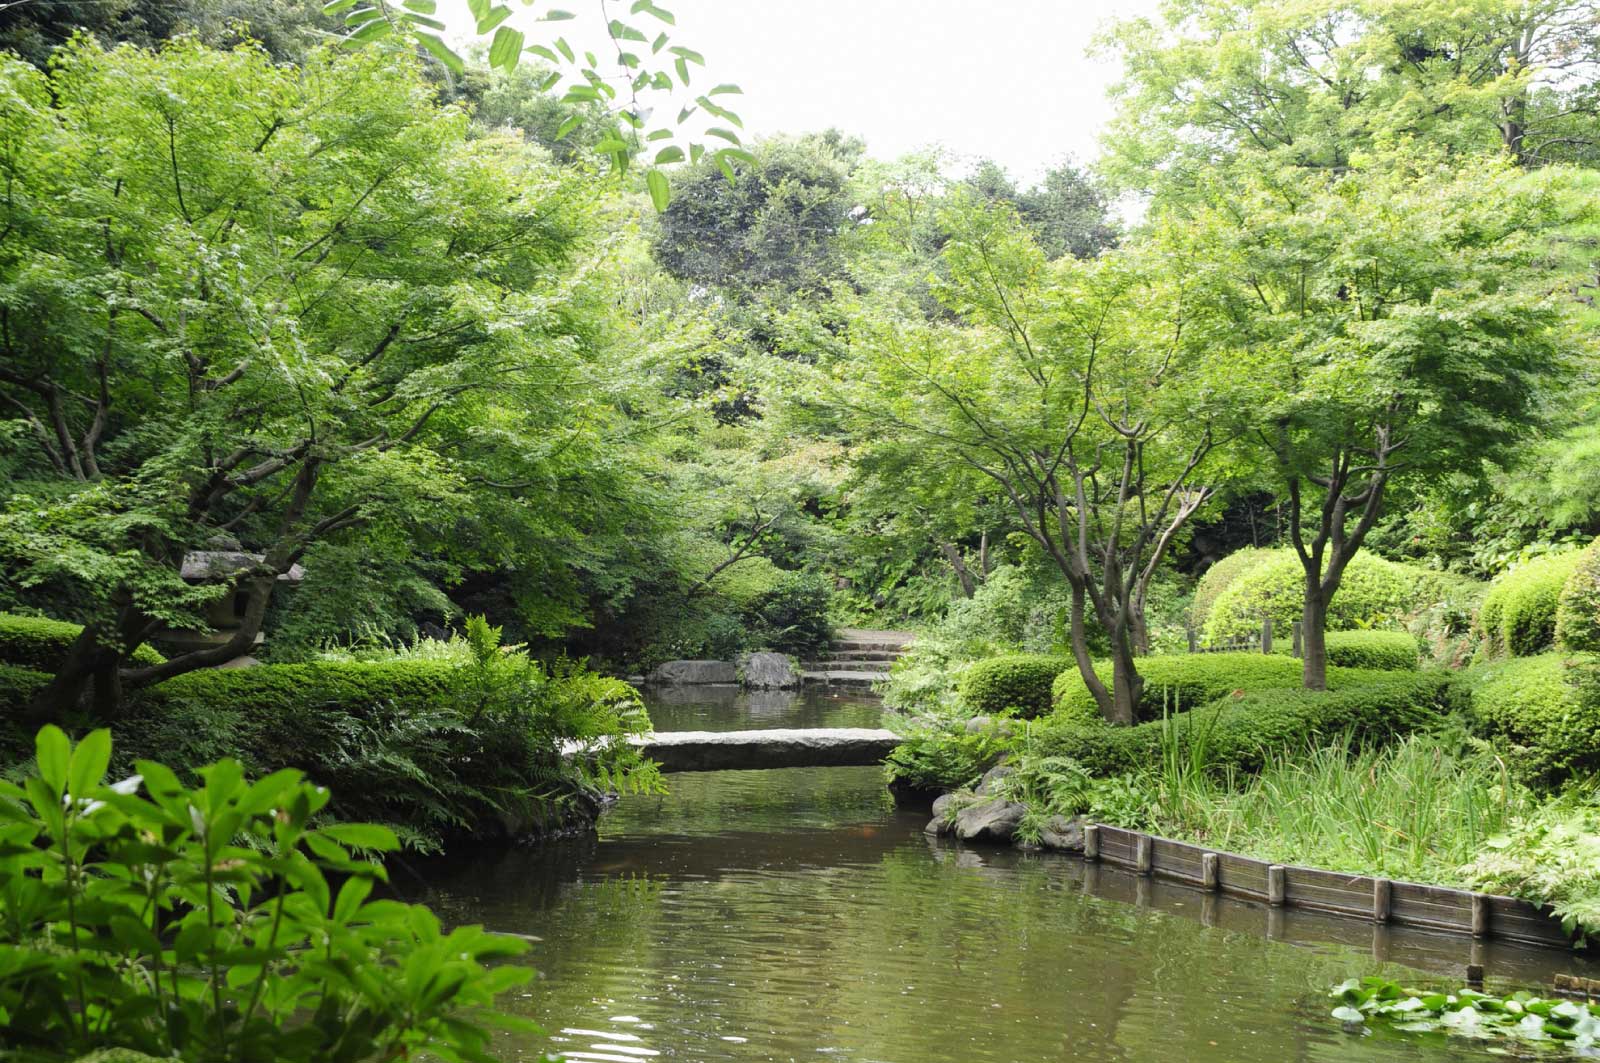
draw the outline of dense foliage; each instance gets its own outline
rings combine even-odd
[[[1561,590],[1556,611],[1554,638],[1556,645],[1569,652],[1600,652],[1600,539],[1596,539],[1579,555]]]
[[[1494,580],[1485,595],[1477,617],[1477,628],[1487,640],[1490,653],[1530,656],[1549,649],[1555,642],[1558,609],[1566,583],[1577,568],[1581,554],[1566,552],[1532,559],[1509,570]]]
[[[1548,786],[1573,778],[1586,778],[1600,768],[1600,673],[1592,660],[1552,654],[1500,660],[1472,667],[1456,679],[1456,699],[1476,729],[1495,742],[1495,748],[1522,777]]]
[[[60,731],[48,726],[37,736],[36,772],[21,785],[0,782],[0,893],[7,899],[1,924],[0,1009],[9,1057],[41,1063],[88,1058],[296,1061],[400,1059],[428,1050],[445,1059],[491,1061],[490,1025],[526,1025],[491,1010],[497,994],[530,978],[527,967],[495,962],[527,951],[526,941],[469,925],[444,932],[437,917],[423,907],[369,898],[386,876],[383,865],[364,856],[394,850],[394,835],[380,826],[320,823],[330,793],[287,768],[248,782],[241,764],[227,759],[201,768],[192,789],[159,761],[139,761],[137,774],[108,786],[103,779],[113,751],[108,731],[94,731],[74,748]]]
[[[1008,714],[1027,719],[1047,713],[1052,707],[1052,685],[1060,675],[1069,670],[1076,672],[1075,661],[1069,657],[1046,655],[1009,655],[981,660],[963,672],[957,691],[965,706],[977,714]],[[1095,709],[1091,698],[1090,710]]]

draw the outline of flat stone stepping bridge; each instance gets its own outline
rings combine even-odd
[[[812,767],[867,766],[880,764],[901,739],[887,729],[853,728],[808,728],[728,731],[683,731],[661,732],[629,739],[647,757],[658,762],[663,772],[675,772]]]

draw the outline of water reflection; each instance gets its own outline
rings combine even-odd
[[[661,731],[694,730],[722,731],[781,728],[878,727],[884,711],[877,699],[868,696],[837,693],[814,687],[801,691],[745,691],[736,686],[704,686],[652,687],[646,693],[654,728]]]
[[[540,850],[514,850],[424,867],[419,877],[396,876],[410,896],[433,903],[448,920],[470,920],[542,938],[530,960],[546,977],[531,994],[510,1003],[551,1030],[548,1040],[503,1042],[505,1059],[530,1058],[551,1047],[576,1060],[841,1060],[940,1063],[1037,1060],[1459,1060],[1488,1058],[1482,1045],[1379,1034],[1354,1039],[1328,1020],[1324,988],[1352,974],[1457,974],[1467,958],[1462,941],[1298,911],[1279,911],[1057,856],[960,848],[922,835],[923,817],[894,810],[876,770],[843,768],[694,774],[670,777],[671,796],[627,799],[604,821],[599,836]],[[1564,955],[1494,943],[1479,948],[1493,980],[1534,982],[1575,964]],[[736,703],[686,707],[702,715],[751,714]],[[834,710],[790,705],[788,713]]]

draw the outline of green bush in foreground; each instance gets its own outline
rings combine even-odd
[[[368,898],[384,866],[355,854],[395,849],[395,836],[381,827],[353,824],[313,825],[330,796],[290,769],[247,783],[241,765],[228,759],[200,770],[201,785],[190,790],[162,763],[141,761],[138,774],[110,787],[102,783],[112,752],[109,732],[96,730],[74,749],[61,731],[47,726],[36,741],[37,774],[21,786],[0,782],[0,895],[7,899],[0,927],[0,1012],[8,1058],[44,1063],[129,1054],[188,1061],[401,1060],[425,1052],[447,1059],[490,1062],[490,1026],[532,1029],[531,1024],[491,1010],[498,994],[531,978],[528,967],[485,963],[523,953],[527,943],[470,925],[443,932],[436,917],[422,906]]]
[[[1600,667],[1593,658],[1546,654],[1538,656],[1499,660],[1471,668],[1454,678],[1454,695],[1457,705],[1465,709],[1473,729],[1496,743],[1496,749],[1523,779],[1542,785],[1556,785],[1571,777],[1600,770]]]
[[[1557,647],[1569,652],[1600,652],[1600,538],[1581,552],[1558,598],[1554,636]]]
[[[1582,554],[1577,551],[1533,559],[1503,573],[1492,582],[1483,599],[1477,619],[1478,630],[1489,642],[1491,654],[1532,657],[1551,647],[1555,640],[1557,611],[1564,586],[1577,567]]]
[[[1178,654],[1138,659],[1137,664],[1145,683],[1137,715],[1140,721],[1158,720],[1166,712],[1186,711],[1236,691],[1254,692],[1263,690],[1300,688],[1302,680],[1302,662],[1286,655],[1237,652],[1210,654]],[[1091,721],[1100,718],[1096,706],[1076,668],[1061,673],[1052,685],[1055,714],[1063,720]],[[1374,678],[1371,672],[1331,666],[1328,675],[1330,685],[1335,688]],[[1366,654],[1352,653],[1350,657],[1393,660],[1399,658],[1375,652]],[[1097,674],[1109,683],[1111,671],[1109,662],[1096,665]],[[1386,633],[1399,635],[1411,644],[1413,658],[1409,668],[1415,670],[1415,641],[1402,633]]]
[[[1052,701],[1052,685],[1059,675],[1070,670],[1075,677],[1078,673],[1075,659],[1063,656],[1018,654],[991,658],[979,661],[968,668],[959,681],[958,692],[965,705],[975,713],[986,715],[1013,713],[1022,718],[1031,718],[1049,712]],[[1090,706],[1094,715],[1098,715],[1091,698]]]
[[[51,619],[0,613],[0,663],[45,672],[54,673],[65,657],[71,645],[83,629],[81,625]],[[132,654],[132,662],[141,665],[162,664],[163,656],[149,645],[142,645]]]
[[[1171,753],[1187,758],[1195,745],[1203,745],[1206,763],[1215,771],[1257,771],[1278,750],[1305,747],[1314,741],[1348,733],[1357,741],[1384,741],[1413,731],[1437,720],[1448,680],[1438,673],[1364,673],[1358,681],[1324,693],[1293,689],[1268,689],[1229,695],[1180,716],[1119,728],[1070,721],[1048,724],[1033,731],[1034,750],[1041,755],[1071,757],[1095,775],[1112,775],[1154,768],[1162,761],[1164,733]]]

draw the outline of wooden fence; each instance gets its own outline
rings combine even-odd
[[[1573,947],[1573,939],[1545,909],[1518,899],[1267,862],[1111,826],[1089,825],[1084,830],[1084,858],[1132,869],[1139,873],[1180,881],[1207,890],[1263,901],[1272,906],[1303,908],[1390,924],[1567,949]]]

